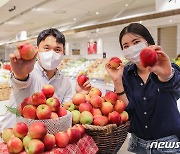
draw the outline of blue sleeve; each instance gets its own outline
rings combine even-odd
[[[172,78],[170,80],[166,82],[162,82],[159,80],[157,75],[153,73],[152,72],[151,77],[154,83],[155,81],[156,85],[157,83],[160,89],[161,87],[161,89],[173,92],[177,95],[177,98],[180,98],[180,70],[179,66],[175,65],[177,64],[172,64],[172,66],[174,69],[174,74]]]

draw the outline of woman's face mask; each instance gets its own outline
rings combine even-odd
[[[63,58],[63,57],[64,56],[59,53],[54,52],[56,51],[50,50],[52,51],[44,52],[39,52],[39,59],[42,66],[45,70],[54,70],[59,65]]]
[[[123,50],[123,54],[125,58],[133,63],[140,63],[140,56],[139,56],[142,49],[146,48],[147,47],[147,43],[145,42],[141,42],[137,44],[129,47],[129,48]]]

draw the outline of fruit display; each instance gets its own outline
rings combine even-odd
[[[180,53],[176,58],[172,59],[171,60],[171,61],[179,66],[180,66]]]
[[[2,137],[3,141],[7,144],[7,148],[9,153],[19,153],[24,151],[29,154],[38,154],[42,153],[46,151],[49,151],[55,148],[64,148],[69,144],[77,143],[84,136],[85,132],[85,128],[81,125],[78,124],[73,126],[73,127],[68,129],[65,131],[58,132],[54,135],[48,133],[46,125],[42,122],[36,122],[32,124],[28,127],[24,122],[17,122],[14,126],[13,128],[6,128],[2,133]]]
[[[61,104],[59,100],[54,95],[55,90],[53,86],[48,84],[46,84],[42,87],[41,91],[33,93],[31,96],[25,98],[20,104],[17,108],[13,108],[6,106],[9,111],[14,114],[16,114],[17,118],[16,117],[17,122],[23,122],[27,124],[29,126],[33,124],[35,122],[44,122],[47,127],[48,133],[53,134],[54,134],[60,131],[63,131],[71,127],[72,127],[72,117],[71,113],[64,108]]]
[[[90,90],[89,94],[85,95],[81,93],[77,93],[73,96],[72,101],[67,102],[64,104],[64,108],[72,112],[72,123],[75,124],[86,124],[100,126],[104,126],[110,124],[115,124],[118,126],[125,123],[128,119],[128,113],[125,111],[126,105],[123,101],[119,100],[117,94],[111,91],[107,92],[105,96],[101,96],[102,92],[98,89],[94,87]]]
[[[64,75],[71,77],[77,77],[81,74],[86,74],[86,76],[90,79],[106,80],[106,76],[108,76],[108,72],[106,71],[105,66],[109,61],[110,60],[105,58],[101,59],[86,59],[82,58],[78,59],[69,59],[65,58],[65,60],[64,58],[58,68]],[[119,62],[120,63],[126,64],[128,62],[125,58],[121,57],[120,58],[116,57],[113,57],[112,61],[111,59],[112,65],[114,65],[116,67],[115,65],[119,66]],[[110,82],[111,84],[111,81]]]
[[[82,73],[82,71],[83,69],[83,73],[87,71],[88,67],[95,61],[93,60],[87,60],[83,58],[81,58],[79,59],[69,60],[66,65],[67,66],[65,66],[62,68],[61,64],[60,65],[59,69],[63,74],[67,76],[71,76],[75,77],[79,75],[78,74]],[[61,63],[65,63],[63,59],[63,61]]]
[[[42,92],[36,92],[31,96],[28,97],[24,99],[18,108],[18,109],[20,113],[24,118],[33,119],[43,120],[44,119],[51,119],[64,116],[68,113],[67,112],[61,105],[60,102],[57,98],[53,96],[54,94],[54,87],[51,85],[47,84],[42,87]]]
[[[10,81],[10,71],[6,69],[0,69],[0,83],[6,83]]]
[[[97,79],[104,80],[104,76],[107,74],[108,74],[105,68],[106,63],[107,65],[108,59],[96,59],[92,65],[90,66],[89,67],[87,73],[86,73],[90,79]]]
[[[8,70],[11,72],[12,71],[11,68],[10,63],[4,63],[3,68],[3,69]]]

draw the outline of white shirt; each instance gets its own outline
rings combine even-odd
[[[69,101],[72,97],[72,89],[71,84],[68,78],[66,77],[57,70],[56,74],[49,80],[44,69],[40,66],[38,62],[36,62],[34,66],[34,67],[33,71],[29,74],[29,79],[28,77],[27,81],[22,81],[15,79],[13,75],[12,74],[11,81],[11,87],[12,87],[10,100],[9,105],[11,107],[18,107],[24,99],[25,98],[32,95],[33,93],[41,91],[42,87],[46,84],[50,84],[54,86],[55,90],[55,92],[54,96],[58,98],[62,104],[67,101]],[[6,115],[5,116],[5,121],[2,127],[2,129],[12,127],[16,122],[16,120],[15,115],[14,115],[8,111]]]

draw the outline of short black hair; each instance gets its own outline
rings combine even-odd
[[[56,42],[63,44],[64,49],[65,47],[65,37],[58,29],[54,28],[49,28],[51,29],[46,29],[40,32],[37,38],[37,46],[39,46],[40,42],[44,40],[49,36],[52,36],[56,38]]]
[[[149,45],[155,45],[154,39],[152,37],[150,33],[146,27],[141,24],[137,23],[132,23],[130,24],[123,29],[120,33],[119,37],[119,41],[121,48],[122,49],[123,49],[122,42],[122,38],[125,34],[130,33],[136,34],[141,36],[146,40]]]

